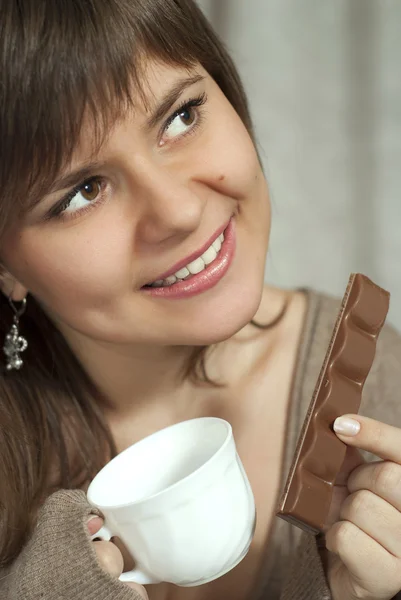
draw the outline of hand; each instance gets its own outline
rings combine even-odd
[[[98,561],[104,570],[114,577],[119,578],[124,569],[124,560],[123,555],[119,548],[113,542],[98,541],[94,541],[94,546]],[[90,535],[94,535],[100,530],[103,525],[103,520],[99,517],[93,517],[88,521],[87,525]],[[137,591],[144,600],[148,600],[148,596],[144,587],[134,583],[125,583],[123,584]]]
[[[342,503],[339,513],[339,518],[326,533],[326,547],[332,553],[329,557],[327,576],[334,600],[391,600],[401,589],[401,430],[361,416],[348,415],[336,420],[335,430],[339,438],[349,446],[372,452],[383,460],[372,463],[364,463],[353,470],[347,480],[348,495]],[[348,420],[348,434],[345,426]]]

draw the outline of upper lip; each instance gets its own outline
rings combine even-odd
[[[191,254],[178,262],[167,271],[156,277],[152,282],[165,280],[165,279],[174,274],[183,268],[203,255],[205,252],[220,235],[225,231],[228,226],[229,221],[222,226],[220,226],[214,234],[203,244],[201,248]]]

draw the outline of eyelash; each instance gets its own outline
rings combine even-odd
[[[208,94],[204,93],[199,96],[191,99],[187,101],[183,101],[180,105],[167,120],[163,127],[162,132],[165,132],[168,128],[178,116],[192,108],[196,108],[200,109],[206,104],[207,100],[207,95]],[[182,138],[195,132],[198,128],[203,122],[204,114],[202,110],[198,110],[197,116],[197,120],[193,126],[184,134],[180,137]]]
[[[67,209],[74,198],[85,186],[94,182],[98,183],[100,187],[104,187],[104,179],[100,176],[93,176],[75,187],[65,196],[61,200],[57,205],[53,207],[46,217],[46,220],[57,219],[71,219],[81,215],[102,203],[101,193],[99,194],[100,200],[95,200],[87,206],[73,212],[73,214],[67,216],[63,213]],[[167,120],[163,126],[160,138],[165,133],[176,118],[186,111],[196,108],[200,109],[207,103],[207,94],[204,93],[199,96],[183,102],[173,113]],[[179,139],[182,139],[196,132],[203,122],[204,114],[202,110],[198,110],[196,122],[191,126],[189,130],[180,136]],[[174,144],[174,141],[170,143]]]
[[[67,220],[83,214],[94,207],[101,203],[101,200],[95,200],[87,206],[75,211],[70,215],[65,215],[64,212],[69,206],[77,194],[83,190],[86,185],[94,183],[98,183],[100,188],[104,188],[104,181],[102,177],[98,176],[94,176],[87,179],[83,182],[72,189],[67,195],[63,197],[59,203],[55,205],[47,215],[46,220],[57,219],[62,219]]]

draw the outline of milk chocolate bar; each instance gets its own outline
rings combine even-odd
[[[377,339],[386,318],[389,306],[389,293],[375,284],[362,274],[352,274],[350,279],[334,329],[330,343],[303,426],[294,458],[279,506],[277,515],[303,529],[316,534],[324,531],[332,498],[333,487],[345,457],[346,445],[338,439],[332,429],[335,418],[348,413],[356,414],[360,406],[363,387],[374,359]]]

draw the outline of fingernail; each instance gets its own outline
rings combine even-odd
[[[87,525],[88,524],[93,520],[99,517],[97,516],[99,515],[95,515],[93,514],[89,516],[87,521]]]
[[[97,518],[97,515],[91,514],[88,518],[86,526],[87,526],[87,529],[92,536],[99,528],[100,527],[93,527],[95,526],[91,525],[91,522]]]
[[[361,427],[359,422],[355,420],[348,417],[340,417],[335,420],[333,427],[334,431],[342,435],[350,436],[354,436],[358,434]]]

